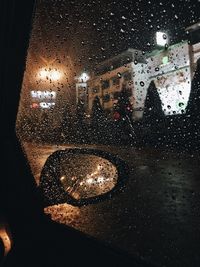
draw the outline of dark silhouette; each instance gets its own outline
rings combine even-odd
[[[143,120],[142,118],[143,125],[144,143],[156,146],[159,145],[159,141],[158,143],[159,138],[163,136],[163,123],[164,113],[162,109],[162,103],[157,89],[153,80],[151,82],[147,91],[147,94],[144,107]]]
[[[83,101],[79,99],[79,100],[76,107],[76,111],[75,126],[75,130],[76,142],[79,143],[85,143],[87,142],[88,132],[87,126],[85,120],[85,114],[86,114],[85,110],[85,106]]]
[[[61,125],[61,130],[57,129],[58,132],[62,132],[60,134],[61,141],[65,143],[69,143],[74,138],[72,138],[74,134],[73,128],[73,121],[69,103],[67,103],[64,109],[62,117],[63,119]]]
[[[96,96],[93,102],[92,111],[92,115],[91,117],[92,121],[92,125],[96,127],[100,126],[103,122],[104,116],[104,112],[98,96]]]
[[[133,111],[132,106],[130,102],[129,96],[130,96],[129,92],[125,89],[127,88],[123,88],[119,95],[118,101],[116,107],[115,106],[115,111],[117,111],[120,115],[119,120],[120,118],[122,119],[128,117],[132,122],[132,113]]]
[[[156,123],[158,123],[159,120],[164,117],[164,113],[162,109],[162,104],[160,99],[159,94],[156,87],[154,82],[152,81],[149,86],[148,91],[147,89],[147,94],[145,102],[144,109],[143,120],[149,124],[152,125]]]
[[[39,130],[38,135],[40,135],[40,137],[43,142],[48,141],[49,141],[51,132],[50,123],[50,119],[46,111],[43,111],[41,117],[41,119],[39,119]]]
[[[191,91],[188,103],[186,110],[186,113],[190,116],[194,118],[198,116],[199,118],[200,114],[200,60],[199,58],[197,62],[197,66],[192,82],[191,87]]]
[[[117,135],[117,139],[122,143],[131,143],[135,142],[135,132],[133,126],[133,120],[132,118],[133,108],[129,98],[130,96],[130,92],[126,89],[128,88],[123,87],[122,90],[119,95],[118,101],[115,107],[114,108],[114,119],[116,123],[117,130],[116,135]]]
[[[93,102],[91,118],[92,137],[93,141],[96,143],[106,143],[106,135],[109,130],[108,127],[108,125],[106,125],[107,119],[101,104],[98,96],[96,96]]]
[[[85,116],[85,108],[84,103],[83,101],[79,99],[79,100],[76,107],[76,115],[78,124],[81,125],[83,124]]]
[[[187,117],[185,121],[187,124],[187,133],[186,131],[187,143],[189,147],[189,148],[196,149],[198,150],[200,145],[200,139],[199,141],[200,132],[200,128],[199,124],[200,118],[200,60],[199,58],[197,62],[197,66],[192,82],[191,87],[191,91],[188,103],[186,110],[186,113]]]

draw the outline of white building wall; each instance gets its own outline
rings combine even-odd
[[[113,94],[122,90],[123,85],[132,90],[132,96],[130,100],[133,106],[133,118],[137,120],[142,118],[148,88],[152,80],[154,81],[162,103],[162,107],[165,114],[166,115],[180,114],[185,113],[191,90],[191,82],[196,66],[197,59],[200,58],[200,43],[191,46],[186,42],[182,42],[171,46],[167,49],[155,51],[147,58],[147,64],[132,62],[98,76],[94,76],[87,82],[88,90],[88,112],[91,113],[94,98],[98,96],[104,109],[112,109],[113,105],[117,100],[113,98]],[[131,73],[131,81],[125,81],[122,75],[126,72]],[[121,76],[118,86],[112,83],[112,77]],[[110,84],[108,88],[102,89],[102,80],[109,80]],[[107,102],[103,102],[103,97],[106,93],[110,95],[110,101]],[[99,91],[96,93],[92,90],[97,86],[99,87]]]
[[[148,63],[148,67],[150,71],[150,81],[153,80],[157,89],[162,103],[162,107],[165,115],[170,115],[181,114],[185,113],[190,94],[191,88],[191,74],[192,76],[191,67],[190,52],[190,48],[187,42],[181,43],[171,46],[168,50],[162,51],[147,59]]]
[[[134,98],[133,107],[133,118],[136,120],[141,119],[143,115],[143,111],[148,88],[150,83],[149,78],[149,72],[147,64],[143,64],[139,63],[135,65],[136,64],[132,63],[133,75],[134,86],[133,89],[133,100]]]

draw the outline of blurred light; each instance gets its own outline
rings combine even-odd
[[[3,228],[0,228],[0,236],[3,242],[4,246],[4,251],[5,249],[4,255],[6,256],[11,249],[12,244],[11,237],[10,237],[8,232]]]
[[[100,176],[99,178],[98,176],[97,182],[100,183],[104,182],[104,177]]]
[[[34,109],[37,108],[39,108],[39,104],[37,103],[32,103],[30,107]]]
[[[38,98],[41,98],[42,94],[42,92],[41,91],[37,91]]]
[[[52,103],[42,102],[39,104],[41,108],[46,109],[50,108],[56,105],[54,104],[56,103]]]
[[[88,74],[84,72],[85,73],[82,73],[78,79],[80,83],[81,82],[84,83],[88,81],[89,79],[90,78]]]
[[[37,98],[37,91],[31,91],[31,97],[33,98]]]
[[[99,164],[97,167],[98,170],[101,170],[102,168],[101,164],[100,166]]]
[[[50,74],[50,78],[55,81],[55,80],[59,80],[61,76],[59,72],[57,71],[51,71]]]
[[[42,69],[39,73],[39,76],[43,79],[45,79],[47,75],[47,71],[43,70]]]
[[[94,183],[93,182],[93,180],[94,179],[91,178],[87,179],[87,183],[90,184]]]
[[[166,56],[162,58],[162,62],[165,66],[169,61],[169,60],[168,56]]]
[[[56,92],[52,91],[51,91],[50,95],[51,93],[51,98],[54,99],[56,98]]]
[[[40,100],[45,99],[55,99],[56,97],[56,92],[54,91],[41,91],[37,90],[39,91],[31,91],[31,96],[32,98],[36,98]]]
[[[65,180],[67,178],[64,176],[63,175],[60,179],[61,182]]]
[[[52,81],[56,81],[60,79],[62,75],[61,76],[61,72],[56,69],[44,69],[44,68],[40,70],[38,74],[39,78],[43,79],[43,80],[47,79],[51,79]]]
[[[164,47],[167,43],[168,45],[168,37],[166,33],[162,32],[157,32],[156,35],[156,42],[158,46],[163,46]]]
[[[121,116],[120,117],[120,113],[116,111],[115,113],[114,111],[113,117],[115,121],[119,120]]]

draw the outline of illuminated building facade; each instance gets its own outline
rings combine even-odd
[[[147,63],[149,71],[149,80],[155,82],[155,85],[158,90],[162,104],[163,112],[164,110],[165,115],[170,115],[181,114],[185,113],[190,94],[192,73],[191,70],[190,47],[187,42],[183,42],[173,45],[166,49],[159,51],[153,51],[147,59]]]
[[[142,81],[147,82],[147,71],[146,67],[147,65],[145,61],[144,54],[140,51],[133,49],[129,49],[124,52],[112,58],[101,63],[95,70],[91,77],[88,81],[87,85],[88,103],[88,113],[91,113],[93,102],[96,97],[99,97],[101,103],[103,108],[108,114],[112,113],[113,107],[117,103],[119,95],[122,89],[127,91],[127,92],[130,97],[130,102],[135,107],[136,97],[134,88],[138,85],[139,87],[143,86]],[[140,72],[140,82],[138,79],[137,72]],[[141,70],[145,70],[144,72]]]
[[[200,58],[200,22],[188,28],[193,38],[191,42],[185,41],[169,46],[167,37],[161,32],[157,33],[158,41],[158,49],[150,53],[145,55],[140,51],[133,49],[129,49],[117,56],[103,62],[96,69],[87,83],[84,84],[85,91],[81,91],[82,99],[85,92],[85,100],[87,103],[88,112],[90,115],[95,97],[99,97],[101,103],[104,110],[111,114],[115,104],[118,100],[119,92],[121,92],[122,88],[128,91],[130,96],[130,101],[133,108],[133,118],[137,120],[142,118],[148,87],[153,80],[160,96],[163,111],[166,116],[180,114],[185,114],[190,95],[192,79],[196,68],[197,59]],[[77,93],[77,100],[80,94]]]

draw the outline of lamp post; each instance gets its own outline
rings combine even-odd
[[[156,43],[158,47],[162,48],[166,47],[164,48],[168,47],[169,43],[169,39],[168,35],[164,32],[156,32]]]
[[[40,86],[39,90],[33,91],[31,91],[31,95],[32,101],[33,104],[37,104],[37,109],[41,110],[38,114],[38,119],[43,125],[43,117],[45,117],[47,122],[52,123],[50,124],[55,126],[60,123],[58,122],[61,120],[60,115],[63,103],[63,96],[59,96],[59,88],[61,85],[63,79],[64,73],[61,69],[54,67],[51,65],[46,65],[46,67],[39,68],[36,73],[37,84]],[[56,107],[56,110],[59,112],[54,112]]]
[[[78,103],[79,99],[83,100],[85,104],[87,101],[87,83],[90,78],[88,74],[85,72],[84,71],[81,75],[75,78],[76,80],[76,103]]]
[[[62,74],[61,71],[57,70],[58,69],[47,68],[43,68],[39,70],[38,74],[38,78],[42,79],[44,82],[44,80],[48,80],[48,79],[52,81],[58,81],[62,78]]]

